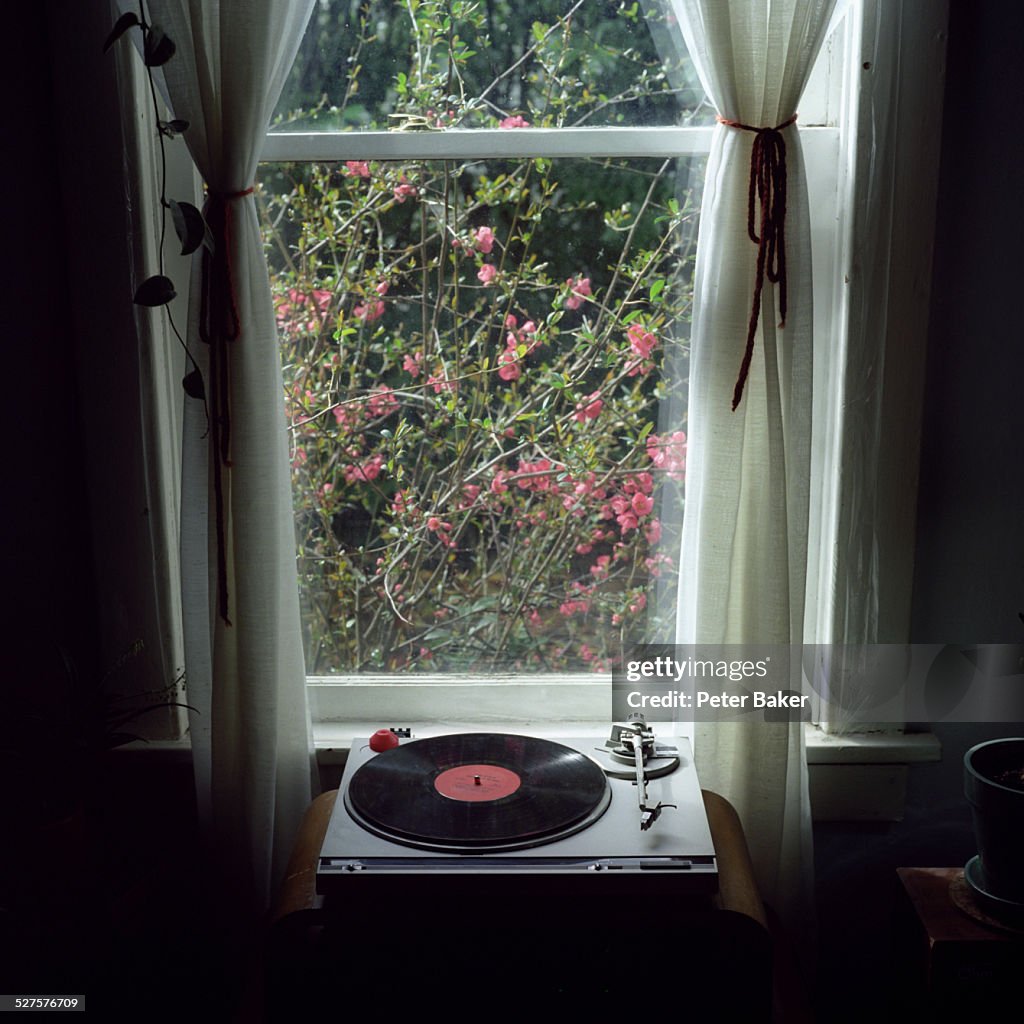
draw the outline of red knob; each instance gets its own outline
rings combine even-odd
[[[370,738],[369,743],[370,748],[375,752],[382,752],[397,746],[399,743],[399,739],[397,735],[389,729],[380,729],[373,734]]]

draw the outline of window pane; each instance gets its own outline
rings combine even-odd
[[[701,180],[698,161],[529,160],[515,163],[288,165],[265,169],[261,197],[285,370],[308,672],[603,668],[617,641],[661,638],[671,617],[685,439],[678,399],[685,386],[690,257],[696,230],[689,182]]]
[[[402,3],[391,0],[319,0],[279,105],[274,131],[409,128],[556,126],[660,125],[709,122],[713,112],[702,106],[703,94],[671,21],[657,3],[581,0],[413,0]]]

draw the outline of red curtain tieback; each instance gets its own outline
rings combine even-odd
[[[752,358],[759,317],[764,278],[778,285],[779,328],[785,327],[787,303],[785,243],[786,187],[786,149],[782,131],[796,122],[795,115],[775,127],[757,127],[717,116],[717,122],[725,126],[755,133],[751,154],[748,190],[748,237],[758,246],[754,292],[745,350],[733,396],[732,407],[734,412],[741,401]],[[760,206],[760,225],[755,223],[755,197]]]

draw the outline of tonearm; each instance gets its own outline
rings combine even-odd
[[[658,803],[652,807],[648,805],[647,779],[672,770],[678,765],[678,750],[674,747],[658,743],[652,730],[641,713],[629,715],[625,723],[614,723],[606,746],[611,748],[611,755],[617,759],[634,765],[639,810],[641,814],[640,829],[645,832],[657,821],[663,809],[677,807],[673,804]],[[669,759],[669,766],[652,774],[649,767],[651,759]]]

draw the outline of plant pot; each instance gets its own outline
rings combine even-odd
[[[985,742],[972,747],[965,755],[965,794],[971,807],[980,864],[981,883],[987,893],[999,899],[1024,905],[1024,738],[1006,738]]]

